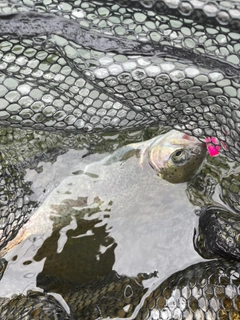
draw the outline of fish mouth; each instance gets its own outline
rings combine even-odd
[[[201,148],[199,149],[199,153],[200,155],[203,151],[204,149],[206,152],[206,143],[202,141],[198,138],[194,136],[190,136],[187,134],[183,133],[181,137],[181,139],[186,141],[186,147],[187,149],[194,144],[196,147],[197,148]],[[183,143],[185,144],[184,141]]]
[[[182,139],[190,141],[197,142],[197,140],[200,144],[202,142],[197,138],[196,137],[185,134],[183,134],[182,137]]]
[[[200,139],[194,136],[191,136],[185,133],[183,133],[179,131],[175,130],[175,136],[169,137],[170,139],[170,143],[174,145],[180,145],[184,146],[196,144],[194,145],[203,145],[204,143],[205,142],[198,140]]]

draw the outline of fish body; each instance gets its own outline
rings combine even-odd
[[[190,179],[196,171],[203,160],[206,152],[205,144],[200,142],[197,138],[173,130],[165,134],[158,136],[146,141],[139,143],[130,144],[119,149],[100,160],[81,167],[83,169],[79,175],[70,176],[63,180],[52,192],[19,232],[17,236],[4,248],[1,254],[3,255],[19,243],[33,235],[45,235],[43,239],[49,236],[53,229],[60,228],[70,222],[67,217],[73,216],[78,218],[83,218],[85,214],[92,214],[97,211],[112,210],[114,209],[107,204],[113,201],[115,210],[119,216],[130,216],[134,209],[134,201],[141,197],[141,207],[143,212],[151,210],[149,206],[152,198],[157,199],[161,203],[162,199],[158,193],[162,193],[164,199],[164,194],[161,190],[160,177],[170,182],[175,183],[184,182]],[[148,195],[141,196],[146,187],[149,190],[155,189],[157,194],[151,191],[151,200]],[[171,184],[163,188],[170,190],[172,189]],[[121,205],[126,201],[125,206]],[[177,201],[177,197],[173,200]]]
[[[142,165],[146,160],[153,169],[157,171],[159,177],[172,183],[177,183],[186,182],[190,180],[192,176],[197,170],[201,164],[206,154],[206,145],[194,137],[180,132],[176,130],[172,130],[167,133],[153,138],[144,142],[131,144],[118,150],[104,160],[104,164],[110,164],[117,161],[124,161],[135,155],[139,158],[139,164]]]

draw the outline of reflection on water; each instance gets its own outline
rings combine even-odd
[[[43,203],[38,209],[26,225],[21,239],[25,239],[5,256],[8,261],[8,266],[1,281],[0,296],[10,296],[15,293],[24,293],[31,289],[43,290],[58,293],[64,297],[64,290],[74,285],[76,290],[80,291],[81,286],[86,286],[93,281],[110,278],[100,285],[102,291],[105,283],[110,287],[111,277],[116,277],[115,272],[121,276],[136,277],[141,273],[149,273],[149,277],[138,279],[137,292],[145,293],[144,287],[152,290],[171,274],[203,259],[194,251],[193,244],[194,229],[198,222],[198,218],[194,211],[199,208],[190,202],[186,193],[187,184],[172,184],[159,178],[146,160],[140,166],[138,157],[134,153],[124,161],[110,161],[108,165],[103,165],[108,154],[93,153],[85,157],[87,150],[70,150],[64,154],[59,156],[55,162],[40,163],[42,170],[28,170],[25,179],[32,181],[33,199],[40,199]],[[137,298],[136,305],[140,302]]]
[[[34,261],[40,261],[45,258],[46,258],[42,272],[47,275],[53,276],[60,279],[64,279],[81,283],[87,283],[96,278],[104,276],[111,273],[115,258],[114,257],[114,251],[116,244],[107,231],[107,225],[99,225],[102,221],[98,219],[89,220],[79,219],[76,229],[62,230],[55,230],[50,237],[45,240],[43,244],[34,257]]]

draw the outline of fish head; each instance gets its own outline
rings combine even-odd
[[[156,139],[153,144],[149,147],[148,152],[149,162],[152,167],[157,171],[159,176],[163,179],[169,182],[174,183],[180,183],[189,181],[193,175],[197,170],[205,157],[206,153],[206,144],[201,142],[196,138],[180,132],[173,130],[164,135],[163,139]]]

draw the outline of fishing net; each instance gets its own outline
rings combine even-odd
[[[174,274],[161,284],[145,301],[144,306],[136,318],[137,319],[202,319],[233,319],[239,316],[239,297],[238,293],[239,283],[239,273],[238,264],[220,260],[201,263],[194,265]]]
[[[217,137],[216,141],[228,155],[238,160],[239,147],[239,51],[240,47],[238,30],[239,22],[239,5],[234,1],[227,3],[223,1],[172,1],[123,1],[118,3],[110,1],[67,1],[11,1],[1,4],[2,15],[0,19],[1,49],[0,125],[38,129],[74,131],[86,132],[100,130],[117,130],[141,127],[155,123],[171,126],[199,137]]]
[[[107,278],[103,288],[101,282],[94,284],[99,287],[91,288],[85,288],[85,291],[76,285],[70,289],[68,288],[63,295],[65,299],[70,305],[71,315],[68,314],[54,297],[45,293],[29,291],[27,295],[19,295],[10,300],[6,299],[0,302],[3,306],[2,307],[1,319],[5,320],[21,318],[25,320],[36,319],[92,319],[107,318],[110,314],[115,318],[122,319],[126,317],[130,319],[185,319],[189,318],[204,319],[237,319],[240,311],[240,300],[238,292],[239,288],[239,277],[240,267],[239,263],[222,260],[217,261],[213,261],[198,263],[176,273],[169,277],[150,294],[145,297],[145,301],[142,301],[142,309],[138,312],[134,312],[133,308],[139,303],[139,293],[143,293],[142,285],[133,278],[119,277],[112,283]],[[59,288],[58,284],[50,279],[42,279],[53,282],[52,287],[57,286]],[[68,283],[63,285],[67,287]]]
[[[175,128],[202,139],[208,138],[228,156],[239,163],[240,137],[240,113],[239,108],[240,86],[239,82],[240,36],[240,6],[238,1],[178,0],[100,1],[11,0],[0,2],[0,127],[7,127],[0,132],[1,150],[0,198],[1,202],[0,239],[1,248],[13,237],[25,222],[38,202],[30,200],[31,191],[30,184],[24,182],[25,168],[33,167],[41,160],[53,160],[67,148],[80,145],[89,148],[92,142],[105,145],[109,150],[114,148],[109,139],[97,133],[126,131],[123,141],[135,140],[136,134],[128,134],[131,130],[161,126]],[[63,318],[65,313],[54,299],[47,295],[32,292],[26,297],[22,295],[2,302],[2,310],[7,320],[12,305],[16,313],[21,311],[20,306],[26,304],[26,319],[33,314],[41,318]],[[231,206],[238,209],[239,203],[239,183],[236,177],[230,176],[223,179],[222,197],[227,198]],[[152,308],[151,299],[143,309],[143,313]],[[46,305],[46,310],[34,309],[35,304]],[[22,156],[15,156],[20,147]],[[207,185],[210,194],[213,188]],[[150,312],[149,317],[157,316]],[[234,183],[232,190],[228,187]]]
[[[29,291],[26,295],[22,295],[16,296],[11,299],[4,299],[1,303],[1,318],[4,320],[13,319],[17,319],[17,318],[25,320],[38,319],[46,319],[53,320],[57,319],[60,320],[67,320],[73,319],[64,309],[54,297],[49,295],[38,292]]]

